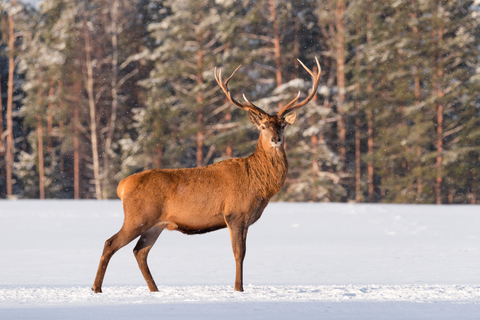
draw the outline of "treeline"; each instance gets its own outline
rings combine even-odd
[[[1,3],[0,29],[1,37],[0,198],[116,198],[116,185],[124,177],[144,169],[203,166],[227,158],[247,155],[253,151],[258,133],[249,122],[244,112],[229,104],[214,78],[214,67],[221,67],[225,75],[231,73],[239,64],[243,65],[230,84],[232,94],[239,98],[244,94],[257,105],[273,112],[300,92],[304,97],[311,89],[311,79],[296,59],[314,69],[314,56],[318,57],[322,66],[321,85],[314,100],[300,110],[297,123],[286,131],[290,168],[286,183],[276,200],[420,203],[477,203],[480,178],[480,62],[480,10],[478,2],[458,0],[412,0],[408,1],[282,0],[44,0],[38,9],[13,1]]]

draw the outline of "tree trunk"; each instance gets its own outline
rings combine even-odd
[[[108,130],[105,145],[104,161],[103,180],[103,197],[105,200],[108,196],[108,184],[110,176],[109,159],[111,151],[111,146],[116,123],[118,104],[118,94],[117,90],[118,74],[118,57],[117,26],[118,0],[114,0],[111,15],[111,24],[112,34],[111,38],[112,48],[112,77],[111,82],[112,106],[110,121],[108,125]]]
[[[337,107],[337,111],[339,116],[338,125],[340,159],[342,164],[342,171],[345,172],[346,158],[346,131],[343,107],[345,100],[345,52],[344,48],[345,44],[344,35],[344,26],[343,21],[345,9],[345,5],[344,0],[337,0],[336,21],[336,25],[337,39],[336,43],[337,47],[336,49],[337,77],[337,85],[339,93],[339,98]]]
[[[471,172],[471,178],[470,180],[472,193],[471,200],[471,204],[476,204],[476,200],[477,196],[475,195],[477,194],[476,189],[477,189],[476,184],[476,180],[475,169],[472,169]]]
[[[54,85],[54,79],[52,78],[50,82],[50,86],[48,95],[49,99],[47,111],[47,137],[46,135],[47,141],[47,153],[49,157],[49,163],[46,164],[50,167],[51,172],[58,169],[55,168],[55,151],[53,145],[54,144],[53,137],[53,98],[55,90]],[[42,155],[41,153],[42,161],[42,169],[44,172],[44,162],[43,145],[42,147]],[[43,137],[42,142],[43,144]],[[42,184],[43,186],[43,181]]]
[[[417,179],[417,199],[421,199],[421,198],[423,191],[423,179],[421,173]],[[423,165],[422,164],[421,160],[422,154],[422,150],[420,146],[419,145],[416,149],[416,156],[418,160],[419,166]]]
[[[417,66],[419,65],[415,66],[414,87],[415,104],[417,107],[420,103],[420,82],[419,69],[421,69]],[[417,199],[421,199],[423,191],[423,182],[422,173],[419,173],[419,175],[417,178]],[[420,168],[422,166],[421,159],[422,154],[422,150],[421,146],[416,146],[416,152],[417,164]],[[413,27],[414,38],[417,43],[421,42],[418,37],[419,32],[418,28],[415,24]],[[417,15],[415,12],[411,14],[412,18],[417,19]]]
[[[355,101],[356,116],[355,117],[355,202],[360,203],[362,199],[361,188],[361,151],[360,146],[361,148],[360,142],[361,144],[360,137],[360,117],[359,102]]]
[[[3,103],[1,87],[1,72],[0,75],[0,159],[5,157],[5,152],[4,133],[3,110]],[[0,180],[5,174],[5,159],[2,161],[0,161]],[[2,196],[4,191],[0,188],[0,197]]]
[[[276,71],[276,84],[278,88],[282,83],[281,53],[280,40],[277,21],[276,17],[275,2],[274,0],[270,0],[269,2],[270,4],[270,8],[273,25],[273,33],[274,39],[273,39],[275,59]],[[279,105],[279,109],[283,106]]]
[[[323,127],[320,131],[319,136],[319,142],[317,142],[321,145],[326,145],[325,134]],[[331,109],[330,103],[327,97],[326,99],[325,97],[323,107],[327,109]],[[327,117],[324,113],[321,118],[322,119],[322,123],[325,123],[327,118]]]
[[[154,161],[153,159],[154,168],[159,169],[163,168],[162,167],[163,152],[163,148],[161,145],[157,145],[156,149],[155,150]]]
[[[357,97],[354,103],[355,107],[355,199],[356,203],[360,203],[362,199],[361,190],[361,155],[360,124],[360,103]],[[359,48],[357,44],[355,55],[355,67],[357,72],[361,71],[360,70],[360,63]],[[358,95],[360,95],[360,89],[359,74],[357,74],[357,80],[355,84],[355,88]],[[358,29],[356,29],[357,35],[360,33]]]
[[[42,98],[41,81],[40,76],[37,81],[38,86],[37,91],[37,105],[39,108],[37,118],[38,123],[37,126],[37,144],[38,164],[39,186],[39,199],[45,199],[45,173],[43,142],[43,132],[42,115],[43,111],[42,104]]]
[[[42,118],[40,114],[39,114],[37,118],[38,120],[37,130],[38,142],[38,163],[39,185],[39,198],[41,199],[45,199],[45,193],[44,172],[44,163],[43,142],[43,137]]]
[[[49,100],[47,112],[47,151],[50,155],[53,151],[53,103],[52,103],[54,92],[54,79],[52,78],[50,82],[49,95],[48,93]],[[52,155],[50,160],[53,165],[53,158]]]
[[[319,133],[319,145],[323,145],[322,146],[326,144],[325,137],[325,132],[323,128],[322,127]],[[326,96],[328,97],[324,97],[323,103],[323,107],[326,109],[331,109],[329,98],[330,95]],[[327,86],[331,87],[331,85],[333,82],[334,72],[330,73],[329,79],[327,81]],[[321,117],[322,123],[326,123],[327,116],[324,112]],[[325,63],[325,68],[327,69],[330,67],[328,59]]]
[[[232,158],[233,154],[233,149],[231,141],[229,141],[227,142],[226,151],[226,158]],[[226,121],[226,122],[230,122],[232,118],[231,112],[228,111],[225,117]],[[226,130],[228,130],[227,128]]]
[[[367,113],[367,130],[368,150],[367,152],[369,160],[367,162],[368,186],[368,196],[369,202],[375,202],[374,185],[374,167],[372,159],[374,150],[374,132],[373,128],[374,122],[373,115],[373,111],[370,107]],[[372,22],[371,15],[372,17],[371,3],[369,0],[367,3],[367,44],[371,49],[372,37]],[[368,83],[367,86],[367,95],[371,96],[373,91],[372,78],[372,67],[370,62],[368,59],[367,64]]]
[[[294,25],[295,35],[293,52],[295,57],[298,58],[294,60],[294,74],[293,78],[298,78],[299,76],[299,63],[297,59],[298,59],[299,59],[301,55],[300,48],[300,37],[301,39],[300,30],[300,24],[299,19],[297,15],[295,15],[294,20]]]
[[[97,200],[102,199],[102,196],[100,180],[99,164],[98,143],[97,138],[96,115],[96,110],[94,94],[93,83],[93,70],[91,58],[91,48],[90,39],[87,28],[86,22],[84,26],[85,48],[86,57],[87,79],[87,91],[89,104],[90,116],[90,127],[91,141],[92,151],[93,165],[93,169],[95,188],[95,193]]]
[[[203,134],[204,127],[203,118],[204,118],[203,95],[202,91],[200,89],[196,95],[196,101],[198,110],[197,117],[197,140],[196,163],[197,167],[203,167],[204,157],[203,149],[204,143],[204,132]],[[197,53],[197,83],[199,86],[203,84],[203,78],[202,74],[203,66],[203,50],[200,48]],[[202,45],[203,39],[199,39],[199,45]]]
[[[7,198],[12,197],[13,193],[12,188],[12,181],[13,153],[14,146],[13,143],[13,121],[12,117],[13,107],[13,91],[15,63],[14,58],[14,40],[15,36],[14,31],[14,25],[13,14],[9,13],[8,17],[9,33],[9,39],[8,43],[9,51],[8,84],[7,95],[7,107],[6,122],[7,126],[6,147],[6,176],[7,194]],[[12,6],[15,6],[15,1],[11,1]]]
[[[73,135],[74,151],[74,199],[80,199],[80,172],[79,163],[80,165],[79,156],[79,104],[80,88],[80,84],[75,71],[73,88],[74,92],[74,110],[73,129],[74,137]]]
[[[65,179],[65,165],[64,160],[65,156],[60,147],[59,158],[59,168],[61,175],[62,179]],[[57,137],[59,141],[64,141],[65,139],[64,132],[64,121],[60,119],[59,124],[59,133]],[[62,114],[64,111],[64,102],[60,98],[59,103],[59,109]],[[63,82],[61,81],[59,83],[58,90],[61,94],[63,91]]]
[[[367,110],[367,137],[368,153],[371,157],[373,154],[374,147],[373,132],[373,128],[374,118],[372,110]],[[373,161],[369,160],[367,163],[368,185],[368,192],[369,202],[374,202],[374,170]]]
[[[0,85],[0,157],[3,157],[4,155],[5,150],[4,141],[4,136],[3,138],[4,130],[3,111],[3,99],[1,99],[2,96],[1,85]],[[0,84],[1,84],[1,72],[0,74]]]
[[[443,151],[443,106],[440,102],[437,106],[437,147],[436,170],[437,168],[436,177],[436,183],[435,187],[436,199],[436,204],[442,204],[442,179],[443,181],[442,173]],[[439,94],[441,93],[439,89]]]
[[[437,170],[436,175],[436,183],[435,187],[436,197],[436,204],[442,204],[442,173],[443,151],[443,108],[442,99],[444,94],[442,86],[443,72],[443,67],[441,51],[440,53],[439,51],[438,56],[437,77],[438,75],[437,84],[437,93],[438,99],[436,111],[437,113],[437,153],[436,166]],[[443,37],[443,29],[440,27],[438,30],[438,40],[439,48],[441,48]]]

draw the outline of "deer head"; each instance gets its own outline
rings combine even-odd
[[[302,102],[296,103],[300,96],[300,91],[295,98],[283,107],[277,114],[272,115],[250,102],[243,94],[243,97],[246,103],[241,103],[233,98],[228,88],[228,83],[232,78],[240,66],[236,68],[230,76],[225,82],[222,79],[222,75],[221,68],[218,73],[215,67],[215,79],[226,95],[230,102],[231,102],[236,106],[248,112],[250,121],[261,131],[260,140],[266,144],[273,148],[280,148],[283,144],[284,141],[283,136],[286,126],[293,124],[296,118],[296,113],[294,111],[306,104],[313,98],[318,88],[321,72],[321,67],[317,58],[315,58],[319,72],[316,75],[299,60],[300,63],[313,78],[313,85],[310,93]]]

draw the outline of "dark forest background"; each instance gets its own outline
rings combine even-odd
[[[248,155],[253,152],[258,132],[249,122],[246,113],[230,104],[214,80],[214,67],[220,67],[228,75],[240,64],[244,65],[229,85],[238,99],[243,94],[267,111],[273,112],[300,92],[303,97],[309,93],[312,80],[296,59],[314,69],[317,56],[323,68],[320,87],[313,101],[299,111],[298,120],[286,133],[290,167],[286,183],[276,200],[299,201],[338,201],[405,203],[477,203],[480,180],[480,1],[418,0],[403,1],[287,0],[44,0],[37,9],[14,0],[0,3],[0,75],[1,79],[0,156],[0,198],[54,198],[97,199],[116,198],[116,187],[119,181],[130,174],[150,168],[172,168],[202,166],[228,158]]]

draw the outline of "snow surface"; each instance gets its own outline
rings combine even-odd
[[[118,231],[123,221],[121,201],[0,201],[0,319],[273,319],[480,319],[480,211],[478,206],[362,205],[347,204],[271,203],[260,220],[249,229],[244,275],[245,293],[233,292],[235,266],[227,229],[203,235],[188,236],[175,232],[163,232],[150,254],[149,264],[160,291],[156,293],[149,292],[132,253],[135,241],[115,254],[108,267],[102,294],[93,294],[90,290],[105,240]]]

